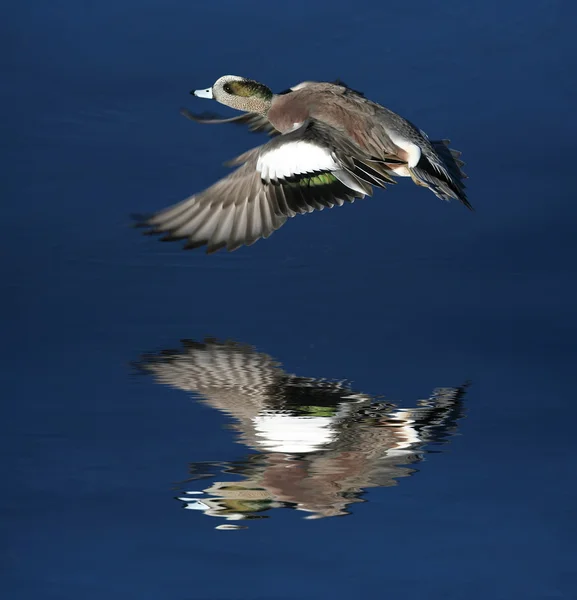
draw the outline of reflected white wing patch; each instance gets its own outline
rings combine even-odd
[[[296,141],[283,144],[261,155],[258,159],[256,168],[264,181],[284,179],[294,175],[322,171],[330,171],[342,168],[329,150],[309,142],[301,141]]]
[[[306,453],[318,451],[325,445],[331,443],[336,437],[336,432],[333,428],[334,418],[328,417],[307,417],[299,416],[295,417],[280,413],[260,413],[253,421],[260,445],[271,452],[292,453]]]

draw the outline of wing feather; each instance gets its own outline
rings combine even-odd
[[[259,239],[268,237],[291,217],[354,201],[372,193],[372,185],[384,187],[385,181],[381,167],[343,134],[326,124],[311,120],[299,129],[273,138],[265,145],[248,151],[235,161],[239,166],[226,177],[199,193],[174,206],[161,211],[142,223],[156,233],[164,234],[163,240],[187,239],[186,248],[195,248],[206,245],[209,253],[225,248],[232,251],[243,245],[251,245]]]

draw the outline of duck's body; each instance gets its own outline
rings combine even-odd
[[[454,181],[448,169],[427,136],[411,123],[390,110],[367,99],[361,94],[341,84],[308,82],[296,87],[292,93],[278,96],[273,103],[267,115],[268,120],[281,134],[290,131],[294,122],[303,122],[309,117],[325,123],[344,133],[371,156],[379,157],[390,161],[388,167],[396,176],[412,176],[409,168],[414,169],[423,157],[423,162],[437,169],[440,176],[445,175],[447,185],[457,188],[446,192],[446,196],[465,201],[462,184],[459,177]],[[394,159],[406,164],[394,165]]]
[[[392,176],[410,176],[414,182],[430,189],[441,199],[457,199],[470,208],[464,189],[459,153],[448,149],[448,141],[430,141],[426,135],[407,120],[340,83],[305,82],[275,96],[263,84],[233,76],[224,76],[211,88],[194,92],[196,96],[212,98],[247,113],[228,119],[198,117],[184,110],[185,115],[195,121],[207,123],[235,122],[248,125],[252,131],[265,131],[274,137],[267,144],[246,152],[231,163],[241,167],[203,192],[157,214],[144,223],[155,233],[166,233],[165,240],[188,239],[187,249],[207,245],[210,253],[226,246],[229,251],[268,236],[293,215],[349,202],[372,194],[372,187],[385,187],[385,183],[394,183]]]

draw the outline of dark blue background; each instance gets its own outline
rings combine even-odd
[[[282,600],[330,598],[533,599],[575,597],[575,445],[576,285],[575,119],[577,62],[574,3],[562,0],[386,3],[376,1],[238,2],[28,0],[6,8],[0,27],[3,210],[0,242],[2,334],[0,450],[6,467],[1,497],[6,599],[243,599]],[[223,427],[225,417],[175,391],[133,374],[128,364],[143,352],[176,347],[180,338],[207,335],[249,343],[281,360],[287,371],[310,377],[348,378],[357,389],[410,406],[436,386],[455,386],[472,379],[460,435],[395,488],[371,489],[349,517],[307,521],[298,512],[283,510],[241,532],[215,531],[215,520],[181,509],[172,498],[191,461],[229,461],[247,453]],[[161,244],[130,229],[130,213],[156,210],[205,187],[227,172],[221,163],[265,139],[235,127],[194,125],[178,115],[181,104],[199,110],[219,108],[186,95],[228,73],[255,77],[278,91],[305,79],[341,79],[417,123],[434,138],[449,136],[466,160],[473,214],[455,203],[448,205],[407,181],[354,205],[294,219],[268,240],[229,255],[181,251],[178,244]]]

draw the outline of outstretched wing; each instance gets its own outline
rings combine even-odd
[[[145,220],[141,225],[149,228],[149,233],[164,233],[164,241],[187,239],[186,248],[195,248],[206,245],[208,254],[225,247],[230,251],[269,236],[292,216],[343,204],[372,194],[372,186],[385,187],[385,183],[392,183],[386,164],[366,154],[343,134],[326,124],[310,119],[298,129],[274,138],[266,144],[245,153],[235,161],[244,163],[229,175],[205,190]]]

